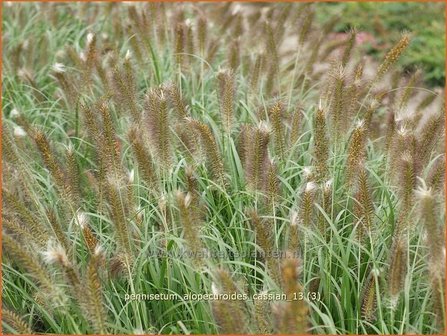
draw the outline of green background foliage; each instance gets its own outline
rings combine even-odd
[[[444,3],[366,2],[362,3],[350,2],[342,3],[318,3],[318,18],[322,21],[335,14],[340,15],[340,20],[335,29],[339,32],[346,32],[351,27],[355,27],[360,31],[371,33],[376,40],[377,45],[366,44],[365,49],[379,60],[390,47],[390,41],[397,40],[402,31],[409,31],[413,33],[412,43],[400,61],[404,68],[411,69],[417,66],[422,68],[425,73],[425,80],[432,86],[444,86],[445,80],[445,7]]]

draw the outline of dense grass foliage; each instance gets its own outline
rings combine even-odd
[[[330,35],[338,21],[336,17],[321,26],[315,19],[319,6],[287,3],[264,7],[232,3],[210,4],[151,3],[143,4],[52,4],[20,3],[3,7],[3,119],[2,303],[5,332],[72,334],[95,333],[126,334],[141,333],[180,334],[252,333],[375,334],[438,334],[444,327],[445,232],[444,189],[444,95],[421,86],[421,70],[408,74],[399,67],[400,56],[411,49],[413,34],[403,34],[388,42],[392,45],[379,64],[371,66],[356,42],[356,30],[350,31],[343,40],[333,40]]]

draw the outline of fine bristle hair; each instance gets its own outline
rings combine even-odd
[[[32,93],[36,100],[41,103],[46,99],[44,95],[39,88],[36,82],[35,77],[35,73],[29,69],[25,67],[21,67],[17,72],[17,74],[21,81],[33,88]]]
[[[154,166],[151,154],[144,144],[143,139],[141,135],[142,132],[135,126],[131,127],[128,135],[132,150],[136,160],[142,178],[147,185],[151,187],[155,187],[155,179]]]
[[[132,57],[126,57],[120,67],[119,64],[115,64],[112,74],[113,96],[118,105],[121,106],[124,111],[128,111],[132,117],[135,122],[139,122],[141,113],[138,106],[137,101],[136,83],[135,76],[135,71],[132,64]]]
[[[73,146],[68,146],[66,151],[67,179],[66,177],[67,185],[66,190],[70,201],[74,204],[76,209],[80,204],[81,197],[80,178],[80,174],[75,151]]]
[[[300,216],[301,224],[305,227],[310,228],[313,223],[314,203],[316,192],[317,186],[315,182],[311,181],[305,184],[301,193],[300,210]]]
[[[251,129],[248,138],[249,139],[247,156],[245,159],[246,163],[245,172],[248,185],[251,190],[260,190],[262,189],[265,173],[265,168],[268,162],[268,145],[270,138],[270,132],[265,122],[261,122],[258,126]]]
[[[218,89],[219,106],[222,119],[222,123],[226,132],[230,133],[232,128],[234,116],[235,94],[236,89],[235,84],[235,80],[234,75],[232,70],[221,70],[217,75],[218,85]]]
[[[445,300],[444,296],[445,290],[445,274],[439,276],[438,270],[433,271],[430,269],[431,282],[433,310],[435,314],[435,321],[438,331],[442,332],[444,330],[445,322],[445,306],[444,304]]]
[[[405,278],[407,274],[407,266],[408,248],[405,235],[399,235],[394,237],[393,244],[391,250],[389,268],[388,272],[387,287],[389,301],[391,309],[396,309],[400,294],[403,289],[404,285]]]
[[[445,112],[443,107],[441,113],[436,113],[428,117],[421,129],[420,133],[417,139],[417,151],[415,160],[417,165],[416,172],[419,173],[422,169],[423,164],[429,160],[432,153],[440,139],[444,129]]]
[[[437,96],[431,92],[428,92],[425,96],[416,107],[416,114],[420,114],[419,113],[427,108],[436,100]]]
[[[331,129],[334,135],[334,138],[337,142],[340,138],[341,132],[344,131],[345,123],[343,119],[345,95],[345,86],[346,78],[345,70],[341,64],[334,72],[333,77],[333,87],[332,91],[333,97],[331,105],[330,113]]]
[[[266,43],[266,59],[271,67],[274,67],[274,72],[277,73],[279,72],[279,60],[277,42],[275,38],[273,30],[271,24],[268,22],[265,23]]]
[[[60,86],[69,108],[74,108],[76,104],[78,97],[78,89],[74,83],[74,82],[67,72],[66,66],[61,63],[55,63],[52,67],[53,76],[55,77],[58,82]]]
[[[17,195],[10,192],[9,190],[3,189],[2,194],[4,205],[4,210],[9,211],[15,215],[20,220],[23,227],[33,236],[33,240],[37,245],[42,247],[46,245],[49,235],[46,228],[42,224],[38,217],[33,214],[23,201]]]
[[[80,226],[85,243],[90,255],[94,254],[95,250],[96,249],[98,245],[98,241],[89,224],[88,216],[86,213],[79,211],[76,216],[76,221],[79,226]]]
[[[272,334],[271,317],[271,309],[268,301],[258,297],[254,299],[254,312],[257,329],[258,334]],[[259,297],[261,297],[265,293],[260,293]]]
[[[270,121],[271,121],[273,134],[276,153],[280,158],[284,159],[285,155],[285,133],[284,126],[282,120],[284,113],[285,108],[283,103],[281,101],[277,101],[269,110],[268,113]]]
[[[208,45],[208,48],[206,58],[208,62],[210,62],[214,61],[214,59],[218,50],[219,44],[219,43],[218,39],[212,39]]]
[[[47,293],[51,293],[53,291],[54,287],[53,281],[50,276],[48,271],[35,256],[28,251],[24,249],[23,245],[9,235],[3,233],[2,237],[2,241],[3,251],[14,260],[20,263],[21,267],[23,267],[38,284],[43,291]]]
[[[212,176],[218,180],[219,184],[226,185],[226,181],[224,168],[224,164],[222,160],[216,140],[212,131],[210,127],[204,123],[193,119],[187,119],[192,128],[196,130],[199,134],[202,146],[203,146],[207,161],[211,171]]]
[[[329,144],[327,133],[326,120],[324,111],[322,109],[318,109],[315,116],[314,127],[314,152],[316,172],[316,178],[317,182],[323,181],[326,177],[328,173],[329,146]]]
[[[188,119],[184,119],[180,122],[174,125],[176,136],[177,134],[180,150],[186,155],[186,160],[190,163],[196,164],[202,160],[202,156],[201,153],[202,149],[200,137],[198,133],[194,129],[188,121]]]
[[[244,332],[246,331],[247,319],[242,301],[235,299],[218,299],[212,301],[212,312],[219,328],[220,334],[234,334]],[[216,282],[212,282],[212,291],[214,295],[225,294],[230,295],[238,294],[240,293],[229,273],[223,269],[217,269],[215,273]]]
[[[264,54],[258,54],[256,58],[254,63],[253,63],[251,71],[250,70],[251,76],[250,83],[250,87],[253,92],[257,92],[258,90],[259,83],[261,74],[264,68],[265,57]]]
[[[428,187],[424,180],[420,179],[419,181],[419,185],[416,191],[416,196],[418,201],[419,217],[424,227],[427,237],[429,256],[428,260],[431,267],[432,271],[436,270],[440,275],[444,268],[443,264],[444,262],[443,251],[445,247],[443,236],[444,236],[443,229],[438,220],[437,214],[439,206],[435,195],[432,189]]]
[[[207,19],[204,15],[200,15],[197,20],[197,39],[199,51],[200,51],[202,55],[203,55],[207,48],[207,43],[208,43],[207,39],[208,27],[208,23]]]
[[[270,161],[268,164],[266,176],[266,182],[265,191],[267,202],[270,205],[274,205],[277,201],[279,199],[280,193],[280,181],[278,177],[277,166],[277,165],[274,161]]]
[[[102,251],[98,245],[91,255],[87,268],[87,272],[85,280],[88,294],[87,298],[88,304],[84,306],[87,307],[87,316],[93,328],[94,332],[101,334],[107,333],[106,326],[105,324],[107,319],[103,303],[101,284],[98,269],[100,265],[100,260]]]
[[[249,136],[251,131],[251,125],[247,124],[240,125],[240,129],[237,141],[237,150],[242,166],[245,167],[247,162],[247,158],[249,155],[249,148],[250,140]]]
[[[84,52],[85,56],[85,70],[84,74],[85,78],[86,79],[88,84],[90,84],[92,71],[95,65],[96,60],[98,55],[97,48],[97,35],[91,32],[87,34],[86,39],[87,40],[86,47]]]
[[[186,105],[183,97],[178,85],[172,83],[165,88],[168,96],[169,101],[173,108],[178,118],[181,120],[187,117],[188,113]]]
[[[3,123],[1,131],[2,141],[3,148],[2,153],[3,162],[8,162],[13,165],[17,165],[21,161],[18,153],[18,149],[13,138],[13,135],[12,130]]]
[[[3,306],[2,313],[2,322],[6,324],[16,332],[20,334],[34,334],[34,333],[29,325],[24,320],[24,319],[15,312],[4,307]]]
[[[401,210],[406,213],[410,212],[413,205],[414,204],[413,199],[414,190],[416,185],[416,177],[414,167],[414,160],[412,155],[410,151],[404,151],[401,156],[399,160],[400,160],[399,174],[398,187],[398,194],[401,201]]]
[[[185,48],[187,64],[191,64],[193,60],[190,55],[194,55],[196,50],[193,28],[191,23],[189,19],[187,19],[185,23]]]
[[[151,146],[156,154],[159,162],[162,166],[166,168],[170,166],[172,158],[172,154],[171,149],[172,145],[169,113],[167,106],[166,94],[162,88],[153,88],[148,91],[145,100],[145,111],[149,137]]]
[[[267,69],[266,71],[267,73],[267,77],[265,81],[264,90],[265,95],[268,97],[275,95],[276,92],[277,76],[278,78],[277,67],[271,63],[266,65]]]
[[[3,218],[3,222],[2,223],[4,231],[9,234],[16,237],[21,237],[20,240],[36,246],[42,246],[40,241],[35,238],[32,234],[27,228],[20,224],[18,220],[12,216],[10,217],[12,218]]]
[[[421,70],[417,69],[411,76],[406,84],[406,85],[400,97],[397,110],[402,111],[406,109],[410,99],[421,76]]]
[[[231,70],[231,71],[236,72],[241,62],[240,45],[240,39],[238,38],[234,40],[233,40],[228,51],[228,57],[227,55],[228,61],[228,65]]]
[[[363,231],[370,235],[372,229],[374,214],[374,205],[371,194],[372,191],[369,184],[368,177],[368,173],[364,166],[358,172],[357,190],[355,196],[355,212],[357,217],[360,222],[360,226],[358,229],[359,235],[357,236],[361,237]]]
[[[374,99],[371,99],[363,115],[363,119],[365,122],[365,127],[368,134],[372,133],[372,126],[373,118],[379,106],[379,103],[377,99],[373,98]]]
[[[394,138],[396,129],[396,123],[395,112],[393,109],[389,109],[387,113],[386,120],[386,124],[385,145],[385,151],[388,153]]]
[[[428,172],[426,180],[427,182],[428,187],[433,189],[434,192],[438,192],[442,190],[444,190],[445,178],[445,163],[446,165],[445,155],[438,157],[434,162]]]
[[[309,6],[304,9],[304,14],[303,12],[304,19],[301,25],[301,27],[298,34],[298,44],[301,46],[305,43],[307,39],[314,19],[315,13],[315,11]]]
[[[357,32],[355,28],[352,28],[350,32],[347,41],[346,46],[343,53],[341,60],[341,63],[344,68],[348,63],[349,59],[350,61],[352,51],[355,45]]]
[[[361,299],[361,314],[362,318],[369,322],[373,322],[376,318],[376,314],[375,314],[377,306],[376,292],[377,290],[375,275],[375,271],[373,269],[367,277],[362,290]]]
[[[65,277],[70,288],[71,293],[78,301],[78,303],[83,304],[84,300],[81,294],[81,284],[80,277],[77,270],[75,266],[68,258],[67,253],[63,247],[53,239],[48,241],[47,249],[42,253],[44,260],[47,264],[54,264],[60,267],[64,272]]]
[[[321,50],[322,43],[325,37],[322,33],[319,38],[316,42],[312,47],[312,51],[309,55],[309,57],[305,67],[305,72],[309,74],[309,75],[313,75],[314,73],[314,67],[318,60],[318,57]]]
[[[99,112],[102,122],[102,127],[101,142],[104,147],[104,150],[101,155],[104,162],[107,166],[107,170],[116,172],[120,169],[117,163],[120,154],[118,150],[118,144],[116,132],[111,113],[109,108],[104,101],[100,100],[95,106],[95,107]]]
[[[392,137],[390,140],[391,141],[390,145],[388,158],[390,170],[391,177],[395,179],[400,174],[401,170],[402,158],[405,159],[414,161],[414,168],[417,169],[417,162],[415,159],[417,148],[417,140],[415,135],[413,131],[405,125],[401,125],[403,126],[396,128]]]
[[[41,155],[45,165],[48,169],[52,175],[56,184],[62,193],[65,188],[65,180],[64,176],[65,174],[62,169],[61,166],[56,157],[57,157],[50,145],[49,141],[46,135],[40,130],[36,130],[34,133],[34,140],[39,151]]]
[[[353,131],[351,137],[349,145],[348,154],[346,165],[346,174],[348,185],[352,185],[354,177],[357,176],[366,158],[366,153],[365,149],[366,141],[366,131],[365,126],[363,121],[360,121],[356,126]]]
[[[279,264],[278,259],[274,257],[273,252],[274,254],[275,246],[274,241],[271,240],[274,234],[272,223],[268,218],[260,216],[257,211],[253,209],[248,209],[248,217],[249,215],[251,225],[255,233],[256,241],[257,245],[261,248],[263,257],[262,259],[265,263],[266,270],[275,282],[279,282]]]
[[[300,136],[301,127],[303,116],[303,111],[302,107],[298,105],[292,115],[290,123],[289,144],[290,147],[295,146]]]
[[[385,56],[384,60],[382,62],[379,66],[377,70],[376,74],[370,85],[372,86],[383,78],[384,76],[400,57],[403,52],[408,46],[410,42],[410,36],[408,33],[404,33],[401,38]]]
[[[196,206],[195,202],[193,202],[193,195],[189,192],[185,194],[185,192],[177,191],[176,195],[177,205],[179,209],[179,218],[183,228],[184,236],[187,245],[193,261],[196,267],[200,267],[203,263],[201,254],[203,251],[202,244],[199,235],[199,217],[198,210]]]
[[[287,297],[288,301],[278,303],[275,308],[274,315],[278,333],[283,334],[306,334],[308,331],[308,310],[307,303],[302,299],[297,298],[296,295],[303,292],[303,288],[298,279],[299,275],[298,270],[299,260],[288,255],[284,260],[281,267],[282,283],[282,288]]]
[[[326,237],[326,226],[327,228],[326,220],[327,222],[325,215],[331,217],[332,210],[333,192],[333,181],[334,180],[330,179],[321,184],[320,185],[320,204],[323,212],[319,212],[318,219],[318,223],[320,232]]]
[[[288,249],[292,253],[297,253],[300,243],[300,232],[301,234],[298,212],[294,210],[292,210],[290,214],[289,238],[289,239],[287,247]]]
[[[55,210],[54,209],[51,209],[47,210],[47,215],[48,221],[57,239],[57,240],[67,252],[71,252],[70,251],[69,243],[67,235],[64,231],[59,218],[58,218]]]
[[[175,60],[178,68],[181,70],[184,65],[185,41],[185,26],[183,22],[177,22],[176,26],[175,27],[175,41],[174,50]]]
[[[360,96],[362,92],[362,79],[364,68],[365,62],[361,61],[356,64],[354,71],[354,78],[352,82],[347,89],[346,98],[346,114],[350,121],[355,117],[357,112]],[[368,130],[370,120],[365,120],[365,126]],[[368,114],[374,112],[373,111],[365,113],[365,119]],[[367,117],[371,119],[372,115]]]
[[[139,65],[143,64],[143,52],[141,43],[141,41],[138,35],[140,34],[135,34],[135,28],[134,28],[130,26],[126,28],[126,33],[130,35],[134,35],[129,39],[129,42],[131,50],[129,50],[129,54],[131,52],[135,59],[137,64]]]
[[[105,183],[106,197],[109,207],[109,211],[112,222],[114,226],[117,237],[117,244],[120,252],[125,253],[127,257],[131,258],[132,254],[132,245],[130,239],[128,216],[129,209],[126,205],[126,199],[123,194],[124,192],[124,188],[123,181],[114,176],[108,176]]]

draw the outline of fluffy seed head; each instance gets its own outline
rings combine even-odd
[[[299,223],[299,215],[297,211],[292,211],[290,217],[290,225],[293,226],[297,226]]]
[[[232,70],[220,70],[217,75],[219,95],[218,94],[221,116],[223,125],[228,133],[231,129],[234,117],[235,86],[235,79]]]
[[[399,41],[386,55],[383,61],[379,67],[377,71],[376,77],[374,81],[375,82],[382,78],[385,74],[390,68],[398,59],[410,43],[410,36],[408,33],[404,33]]]
[[[233,5],[232,14],[233,15],[235,15],[241,12],[242,8],[241,9],[241,5],[237,4],[234,7]]]
[[[420,185],[417,189],[415,193],[417,198],[421,201],[430,200],[432,200],[434,196],[432,191],[431,188],[428,187],[423,179],[418,177],[419,182],[420,180]]]
[[[129,50],[128,49],[125,55],[125,61],[127,62],[131,59],[132,55],[131,51]]]
[[[69,266],[70,264],[64,248],[58,243],[57,244],[54,240],[50,240],[48,241],[47,250],[43,252],[42,253],[45,262],[49,264],[59,263],[64,266]]]
[[[12,118],[16,118],[20,116],[20,112],[17,110],[19,109],[13,108],[10,113],[10,117]]]
[[[366,135],[366,131],[364,122],[360,121],[356,126],[352,134],[352,135],[348,151],[347,166],[347,180],[350,185],[354,176],[358,173],[361,166],[364,162],[366,154],[365,151]]]
[[[185,197],[184,201],[185,207],[189,208],[187,207],[189,207],[191,203],[192,197],[190,192],[188,192]]]
[[[322,109],[318,109],[316,113],[314,125],[314,151],[316,171],[317,181],[320,182],[326,176],[328,168],[327,163],[329,156],[329,144],[327,134],[326,120],[324,111]]]
[[[305,188],[305,192],[307,192],[307,193],[315,191],[317,187],[316,183],[312,181],[311,181],[307,183]]]
[[[129,184],[133,184],[134,183],[134,179],[135,171],[136,170],[132,169],[128,172],[128,182]]]
[[[363,129],[365,126],[365,122],[362,118],[361,120],[358,120],[356,124],[356,128],[359,129]]]
[[[258,125],[258,129],[262,132],[265,133],[269,133],[270,131],[270,129],[268,123],[265,121],[260,121]]]
[[[104,249],[101,245],[97,244],[94,251],[94,255],[97,257],[101,257],[104,256]]]
[[[23,67],[18,70],[17,75],[24,80],[28,81],[33,80],[34,76],[32,71],[26,68]]]
[[[27,134],[25,130],[20,126],[15,126],[14,129],[13,133],[15,137],[20,138],[26,137]]]
[[[94,34],[92,33],[88,33],[87,36],[87,44],[93,43],[92,42],[94,38]]]
[[[313,171],[311,167],[304,167],[302,171],[303,175],[306,180],[312,177],[313,175]]]
[[[52,67],[52,70],[56,73],[62,73],[66,72],[66,68],[64,64],[60,63],[54,63]]]
[[[81,228],[85,228],[87,226],[88,222],[88,217],[86,213],[81,211],[78,211],[76,215],[76,222]]]
[[[324,189],[326,190],[330,190],[332,188],[333,180],[334,179],[329,179],[331,180],[326,181],[324,185]]]
[[[407,128],[406,129],[405,125],[402,125],[397,131],[397,133],[398,135],[403,137],[407,135],[409,132]]]

